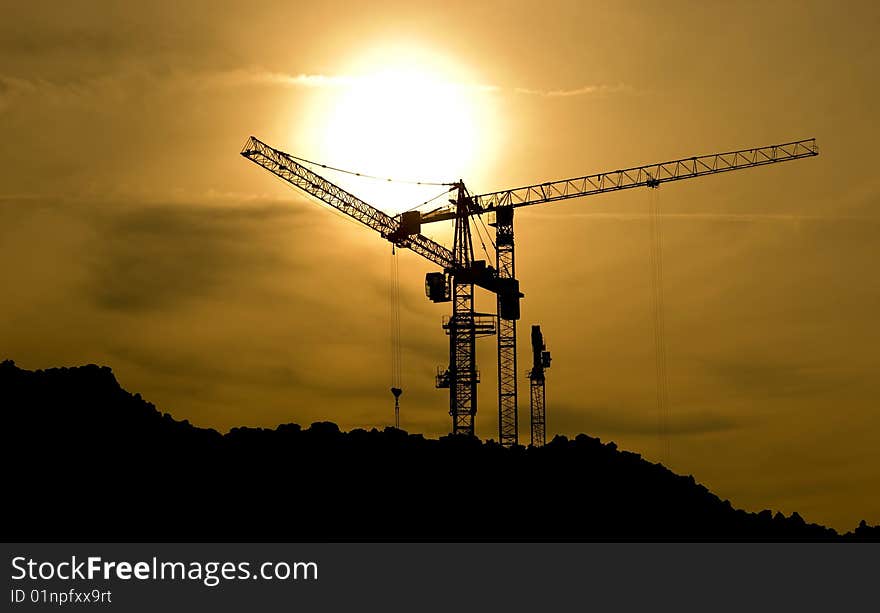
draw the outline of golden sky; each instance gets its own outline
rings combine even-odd
[[[517,272],[526,296],[520,328],[520,439],[528,440],[528,325],[540,322],[555,362],[548,374],[548,434],[590,433],[656,460],[660,457],[653,357],[648,207],[656,197],[664,216],[664,290],[671,416],[669,465],[747,510],[771,508],[848,530],[861,518],[880,524],[880,341],[878,268],[880,233],[877,110],[880,10],[874,2],[405,2],[35,3],[5,5],[0,39],[0,355],[31,369],[94,362],[111,366],[122,384],[178,418],[217,428],[331,420],[345,428],[389,425],[393,421],[389,345],[389,245],[364,228],[312,203],[237,154],[249,134],[298,155],[362,171],[413,179],[465,180],[474,193],[701,154],[816,136],[822,154],[817,158],[638,190],[522,209],[517,216]],[[423,295],[423,276],[432,266],[407,251],[400,256],[403,351],[402,427],[435,436],[450,430],[446,392],[433,389],[433,374],[448,354],[440,323],[449,305],[433,305]],[[477,432],[483,438],[497,437],[494,339],[477,344],[482,377]],[[438,194],[437,188],[396,188],[345,183],[380,208],[396,211]]]

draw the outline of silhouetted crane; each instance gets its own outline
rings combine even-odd
[[[296,187],[359,221],[399,247],[408,248],[442,268],[442,272],[431,272],[426,275],[426,293],[433,302],[452,302],[452,314],[442,325],[449,336],[449,366],[437,374],[437,387],[448,388],[453,433],[473,434],[479,376],[475,359],[475,339],[479,336],[497,334],[499,419],[499,442],[506,447],[518,443],[516,322],[519,318],[521,293],[515,274],[513,216],[515,208],[639,187],[657,188],[663,183],[817,156],[815,138],[768,146],[686,158],[477,195],[470,194],[463,181],[445,184],[454,195],[447,206],[425,213],[408,211],[395,216],[388,215],[317,174],[302,163],[316,164],[273,148],[251,135],[241,154]],[[494,268],[482,260],[474,260],[470,217],[494,214],[496,263]],[[421,224],[454,220],[454,243],[451,251],[421,234]],[[496,294],[496,315],[475,313],[473,307],[474,285]]]
[[[547,182],[473,196],[454,206],[434,210],[421,216],[421,224],[455,219],[456,228],[465,225],[461,217],[495,213],[496,253],[496,266],[492,273],[494,277],[494,290],[497,295],[498,351],[499,438],[502,445],[515,445],[518,440],[516,321],[519,317],[519,300],[522,296],[515,275],[513,216],[515,208],[639,187],[657,188],[663,183],[805,158],[819,155],[814,138],[782,144],[686,158],[557,181]],[[467,193],[462,184],[458,193]]]
[[[400,396],[402,393],[402,389],[397,387],[391,387],[390,389],[394,397],[395,405],[394,404],[395,422],[395,428],[400,429],[400,421],[399,414],[400,410],[399,401]]]
[[[530,386],[530,442],[532,446],[543,446],[546,441],[546,406],[545,383],[545,370],[550,367],[551,359],[550,352],[546,348],[541,330],[539,325],[533,325],[531,329],[531,340],[533,356],[533,366],[529,372]]]

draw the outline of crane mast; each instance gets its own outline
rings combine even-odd
[[[496,294],[497,334],[497,361],[499,441],[502,446],[509,446],[517,444],[518,436],[517,381],[518,381],[516,323],[520,316],[519,301],[520,295],[518,282],[515,277],[514,239],[513,226],[513,209],[506,209],[498,213],[494,223],[496,238],[496,270],[499,290]]]
[[[451,275],[453,311],[452,318],[443,326],[450,338],[449,367],[439,375],[437,387],[450,389],[450,414],[452,418],[454,434],[474,434],[474,417],[477,411],[477,386],[479,378],[476,362],[475,342],[481,322],[474,310],[474,283],[469,273],[473,268],[474,258],[468,211],[469,200],[465,185],[460,182],[455,203],[457,214],[454,232],[453,252],[456,264]],[[495,330],[491,324],[484,331],[490,334]]]

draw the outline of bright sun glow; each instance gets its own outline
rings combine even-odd
[[[486,130],[489,118],[487,93],[477,85],[459,80],[432,62],[389,60],[376,58],[370,69],[355,72],[339,79],[328,95],[322,97],[321,107],[310,127],[318,161],[334,166],[383,177],[445,182],[473,176],[473,166],[481,156],[487,155]],[[433,187],[397,186],[327,174],[328,178],[382,209],[394,213],[407,209],[439,193],[442,188]]]

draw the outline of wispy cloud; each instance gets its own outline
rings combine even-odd
[[[549,90],[524,88],[520,87],[514,88],[514,92],[520,94],[547,97],[573,97],[578,96],[601,95],[634,93],[635,89],[629,85],[620,83],[615,85],[602,84],[600,85],[588,85],[570,89],[555,89]]]
[[[83,78],[65,79],[35,78],[0,74],[0,111],[4,111],[17,102],[30,98],[37,98],[53,104],[68,104],[91,99],[96,96],[110,97],[117,103],[130,96],[136,96],[145,91],[171,90],[176,92],[232,89],[251,86],[279,87],[309,90],[356,87],[372,82],[376,75],[288,73],[249,68],[220,71],[189,72],[185,71],[157,72],[134,70],[129,72],[111,73]],[[427,81],[419,86],[458,89],[481,93],[522,95],[555,98],[583,96],[598,96],[633,93],[635,88],[626,84],[606,85],[587,85],[570,89],[536,89],[524,87],[504,87],[497,84],[446,81],[437,83]],[[394,79],[393,75],[384,75],[378,78]]]
[[[614,436],[624,435],[657,436],[660,432],[656,408],[647,406],[613,407],[594,405],[586,401],[581,405],[569,401],[555,404],[554,412],[557,423],[556,428],[563,431],[575,432],[584,430],[594,433],[601,433]],[[749,420],[742,417],[735,417],[716,410],[704,409],[691,409],[686,411],[676,410],[666,427],[666,432],[673,436],[689,436],[728,432],[751,426]]]
[[[33,92],[36,88],[36,84],[32,81],[25,79],[0,75],[0,112],[5,110],[18,98]]]
[[[359,82],[363,78],[352,75],[329,75],[300,73],[296,74],[258,70],[238,69],[228,71],[204,73],[195,76],[195,81],[204,86],[236,87],[254,84],[303,88],[325,88],[349,86]]]
[[[604,84],[594,85],[586,85],[570,89],[555,89],[547,90],[522,87],[503,87],[496,84],[447,82],[439,85],[449,87],[466,89],[489,93],[513,93],[527,95],[549,97],[567,97],[632,93],[636,90],[630,85],[620,83],[613,85]],[[293,75],[274,72],[253,72],[243,74],[244,78],[253,82],[300,87],[335,87],[355,85],[369,80],[373,77],[367,75],[336,75],[302,74]]]

